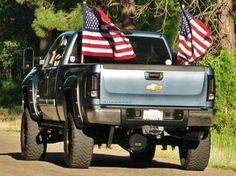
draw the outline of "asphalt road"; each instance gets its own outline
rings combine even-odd
[[[99,149],[95,146],[93,162],[89,169],[74,169],[66,168],[65,165],[63,155],[63,143],[53,144],[49,145],[48,148],[46,158],[42,161],[25,161],[21,159],[20,149],[19,134],[17,133],[0,132],[0,176],[94,176],[132,176],[192,176],[236,176],[236,172],[216,169],[208,168],[203,172],[199,172],[187,171],[181,169],[177,161],[168,161],[163,159],[157,158],[150,164],[146,166],[142,164],[138,165],[134,163],[130,160],[127,152],[118,150],[113,150]]]

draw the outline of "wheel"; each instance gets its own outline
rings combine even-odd
[[[74,168],[88,168],[90,165],[92,159],[94,143],[94,139],[88,134],[88,130],[84,129],[77,129],[75,125],[74,121],[71,115],[72,114],[69,114],[65,124],[64,135],[64,150],[65,160],[67,167]]]
[[[44,140],[43,136],[40,132],[38,125],[38,123],[32,120],[30,116],[30,114],[27,108],[26,108],[23,113],[22,117],[21,126],[21,135],[20,139],[21,143],[21,151],[22,155],[25,160],[39,160],[43,158],[46,152],[46,144]]]
[[[205,138],[197,142],[193,141],[184,141],[182,145],[179,146],[179,153],[181,165],[184,169],[189,170],[195,170],[202,171],[207,167],[210,155],[210,152],[211,138],[209,130],[205,135]]]
[[[138,162],[150,162],[152,161],[155,154],[155,150],[156,148],[154,144],[153,146],[152,146],[147,149],[143,151],[138,152],[136,151],[130,152],[130,158],[133,160],[131,161]]]

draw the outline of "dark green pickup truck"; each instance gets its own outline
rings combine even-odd
[[[99,145],[106,144],[108,148],[113,144],[118,144],[129,152],[131,159],[135,162],[151,162],[154,156],[157,145],[162,145],[164,150],[169,145],[179,148],[180,159],[182,167],[189,170],[204,170],[207,166],[210,153],[210,128],[213,123],[214,115],[214,104],[215,92],[213,71],[210,67],[198,66],[176,66],[176,60],[165,37],[157,33],[136,31],[124,33],[130,40],[136,55],[135,59],[123,61],[115,61],[111,58],[91,57],[85,56],[81,62],[81,31],[70,31],[62,34],[57,38],[40,65],[29,64],[34,66],[25,78],[22,85],[24,113],[22,117],[21,134],[21,147],[23,157],[27,160],[39,160],[45,155],[47,143],[64,141],[65,162],[68,167],[85,168],[89,167],[93,156],[93,148],[95,144]]]

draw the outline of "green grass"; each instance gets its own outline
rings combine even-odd
[[[0,131],[10,131],[19,132],[20,130],[20,124],[22,111],[20,106],[16,106],[16,107],[5,109],[7,108],[0,108]]]
[[[4,108],[0,107],[0,120],[3,121],[13,121],[19,119],[21,116],[22,110],[21,106],[16,106],[14,107],[8,108]]]
[[[227,134],[220,134],[216,133],[214,130],[212,131],[211,152],[209,166],[215,168],[228,169],[232,170],[236,172],[236,137],[232,135]],[[8,131],[12,131],[19,132],[20,130],[20,125],[22,110],[20,106],[19,106],[12,108],[8,109],[0,108],[0,132],[1,130]],[[156,151],[156,155],[157,159],[159,157],[174,160],[179,160],[178,150],[177,146],[174,151],[169,145],[167,151],[163,151],[161,147],[162,146],[158,146]],[[116,148],[115,146],[114,149]]]
[[[236,172],[236,137],[234,136],[229,135],[219,134],[212,130],[211,137],[211,153],[210,157],[209,166],[215,168],[227,169],[232,170]],[[159,145],[156,152],[157,157],[161,157],[169,159],[179,160],[179,157],[178,148],[177,146],[175,150],[172,150],[172,148],[168,146],[168,147],[167,151],[163,151]]]
[[[210,162],[210,166],[215,167],[213,168],[218,168],[231,169],[236,172],[236,137],[234,136],[226,135],[222,134],[218,134],[215,132],[213,132],[212,135],[212,144]]]

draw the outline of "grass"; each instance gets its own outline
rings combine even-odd
[[[232,170],[236,172],[236,137],[228,135],[221,134],[217,134],[213,129],[211,137],[211,153],[210,157],[209,166],[213,168],[218,168],[228,170]],[[177,146],[175,150],[174,150],[169,146],[168,145],[167,151],[163,151],[161,147],[159,146],[158,145],[156,152],[157,157],[159,157],[169,159],[179,160],[179,156],[178,149]]]
[[[230,135],[220,134],[216,133],[213,129],[212,133],[212,137],[211,154],[210,159],[209,166],[215,168],[228,169],[232,170],[236,172],[236,137]],[[22,114],[21,106],[9,109],[0,108],[0,131],[10,131],[19,132],[20,130],[21,112]],[[169,159],[174,160],[179,160],[178,149],[172,150],[173,149],[169,146],[168,145],[167,151],[163,151],[161,147],[162,146],[157,146],[157,148],[156,153],[157,157]],[[114,149],[116,148],[115,146]]]
[[[0,125],[1,123],[0,127],[0,131],[5,131],[16,132],[20,132],[20,126],[21,120],[19,119],[11,121],[4,121],[0,120]]]
[[[226,135],[222,134],[218,134],[215,132],[213,132],[212,135],[212,146],[211,151],[210,166],[215,167],[213,168],[218,168],[231,169],[236,172],[236,137],[234,136]]]
[[[4,108],[0,108],[0,131],[10,131],[19,132],[20,130],[21,114],[22,111],[20,106],[16,106],[16,107],[8,109]]]

